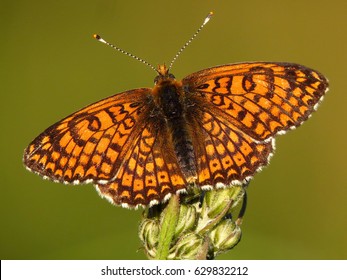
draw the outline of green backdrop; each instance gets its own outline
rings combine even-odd
[[[152,86],[155,73],[144,65],[117,52],[93,39],[91,34],[99,33],[106,39],[154,64],[170,61],[177,51],[201,23],[209,11],[215,11],[214,17],[197,38],[178,59],[172,71],[179,79],[195,71],[216,65],[241,61],[284,61],[301,63],[323,72],[330,80],[330,91],[316,114],[302,127],[277,139],[277,150],[269,167],[255,177],[248,190],[249,202],[244,222],[242,242],[233,250],[219,258],[230,259],[347,259],[346,231],[347,195],[346,109],[347,99],[346,88],[347,38],[346,1],[251,1],[116,1],[106,0],[90,1],[37,1],[2,0],[0,5],[1,113],[1,201],[0,258],[6,259],[145,259],[136,233],[141,212],[114,207],[98,196],[92,185],[67,186],[46,181],[24,169],[22,162],[22,152],[29,142],[51,124],[82,107],[112,94],[134,88]]]

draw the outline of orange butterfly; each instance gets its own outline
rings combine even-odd
[[[321,74],[300,64],[286,63],[253,62],[218,66],[196,72],[178,82],[165,65],[160,65],[156,70],[158,74],[154,88],[140,88],[120,93],[92,104],[54,124],[33,140],[24,152],[24,162],[29,170],[58,182],[78,184],[83,183],[94,183],[99,193],[113,203],[128,207],[153,205],[166,200],[171,194],[185,192],[190,184],[203,189],[208,189],[247,183],[257,171],[267,164],[274,150],[274,137],[302,124],[316,108],[328,88],[328,80]],[[204,23],[193,36],[194,38],[213,14],[209,14]],[[95,39],[110,45],[96,34]],[[125,54],[133,56],[111,45]],[[179,51],[184,49],[192,39]]]

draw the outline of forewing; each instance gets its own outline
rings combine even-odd
[[[215,115],[222,116],[236,127],[254,139],[261,141],[268,139],[277,134],[296,127],[308,118],[324,95],[328,88],[328,81],[324,76],[316,71],[298,64],[254,62],[256,63],[244,63],[219,66],[203,70],[192,74],[181,81],[187,95],[200,100],[200,104]]]
[[[32,141],[25,151],[23,161],[29,170],[56,181],[67,183],[98,182],[105,182],[114,177],[122,162],[123,157],[129,149],[133,140],[137,138],[145,125],[146,119],[152,104],[150,99],[151,89],[147,88],[142,88],[121,93],[97,102],[82,109],[53,125]]]

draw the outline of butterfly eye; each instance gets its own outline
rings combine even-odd
[[[169,73],[168,76],[169,79],[175,79],[175,76],[173,74]]]

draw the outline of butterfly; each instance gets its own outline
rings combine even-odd
[[[300,126],[318,106],[328,88],[328,81],[321,73],[301,65],[292,63],[264,62],[246,62],[218,66],[198,71],[178,81],[165,65],[159,65],[156,69],[157,75],[154,88],[140,88],[119,93],[90,105],[74,113],[51,126],[31,142],[25,151],[23,160],[27,169],[53,181],[72,184],[93,183],[100,195],[114,204],[126,207],[151,206],[165,201],[173,194],[184,193],[190,185],[204,190],[242,184],[246,184],[261,168],[267,165],[274,151],[275,136]],[[96,34],[96,39],[106,42]]]

